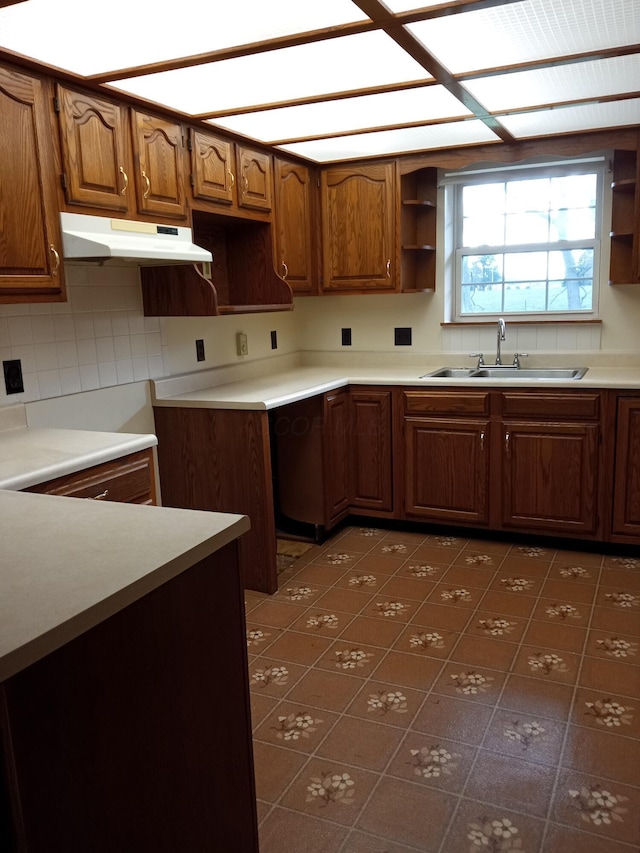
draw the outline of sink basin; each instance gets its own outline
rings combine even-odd
[[[500,367],[485,367],[474,370],[471,375],[475,378],[507,378],[511,380],[542,379],[562,379],[579,380],[584,376],[588,369],[584,367],[578,368],[518,368],[507,366]]]
[[[505,366],[486,366],[481,368],[449,367],[443,367],[418,378],[452,378],[456,379],[473,378],[508,379],[511,381],[539,379],[580,380],[589,369],[585,367],[575,368],[519,368],[507,365]]]
[[[476,368],[462,367],[458,368],[452,367],[454,368],[445,367],[447,368],[441,368],[437,370],[419,377],[420,378],[468,378],[476,373]]]

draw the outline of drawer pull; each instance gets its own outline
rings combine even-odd
[[[108,496],[109,492],[109,489],[105,489],[105,490],[92,498],[89,499],[93,500],[106,500]]]

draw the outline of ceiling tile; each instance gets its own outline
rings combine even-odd
[[[578,106],[564,107],[501,117],[500,121],[513,136],[520,138],[542,136],[640,124],[640,98],[621,101],[587,104]]]

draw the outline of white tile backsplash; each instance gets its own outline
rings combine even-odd
[[[6,395],[3,383],[0,389],[0,406],[28,402],[165,376],[162,354],[160,318],[144,318],[139,273],[135,267],[84,265],[66,265],[68,302],[56,304],[0,305],[0,354],[2,360],[21,359],[25,390],[22,394]]]

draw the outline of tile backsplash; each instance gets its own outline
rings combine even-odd
[[[0,405],[34,401],[164,376],[160,323],[159,318],[147,318],[143,314],[139,269],[127,266],[67,265],[65,269],[68,297],[67,303],[0,305],[0,360],[21,359],[25,393],[6,395],[3,382],[0,390]]]
[[[508,357],[516,352],[599,351],[601,347],[601,324],[532,325],[520,326],[507,321],[506,337],[502,345],[502,352]],[[497,342],[497,326],[473,326],[465,327],[459,325],[442,328],[442,348],[444,352],[482,351],[488,361],[495,354]]]

